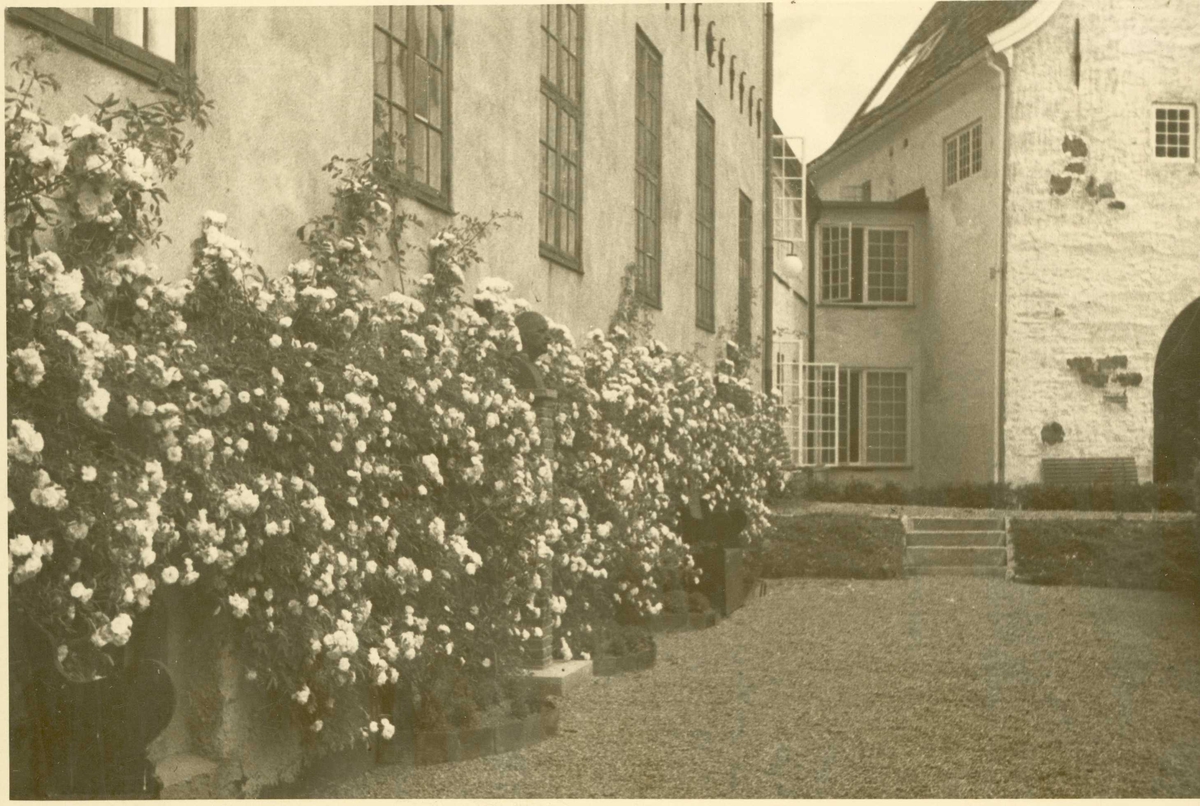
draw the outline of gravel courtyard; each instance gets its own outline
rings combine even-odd
[[[770,594],[708,631],[659,636],[659,665],[643,673],[595,680],[565,700],[559,737],[518,753],[414,770],[383,767],[312,793],[324,797],[521,798],[878,797],[1200,797],[1200,604],[1179,595],[1133,590],[1039,587],[976,578],[918,578],[897,581],[791,580],[773,583]]]

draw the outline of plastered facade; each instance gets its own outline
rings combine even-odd
[[[1194,159],[1182,162],[1156,161],[1153,151],[1153,103],[1200,103],[1200,10],[1195,3],[1087,1],[1067,0],[1045,25],[1014,48],[1011,78],[1008,225],[1008,333],[1006,355],[1006,410],[1007,478],[1014,483],[1037,481],[1043,456],[1134,456],[1141,481],[1152,480],[1154,367],[1159,345],[1168,327],[1188,303],[1200,296],[1200,172]],[[1123,391],[1118,385],[1103,390],[1084,385],[1066,363],[1070,357],[1127,355],[1129,371],[1141,372],[1143,382],[1127,390],[1125,404],[1105,403],[1105,395]],[[1084,171],[1065,194],[1051,193],[1050,179],[1073,161],[1083,162]],[[1054,421],[1064,426],[1065,440],[1052,448],[1041,443],[1042,425]],[[1087,158],[1077,161],[1062,149],[1067,135],[1079,137],[1088,147]],[[1111,182],[1114,199],[1093,198],[1086,190],[1091,175],[1098,185]],[[1075,19],[1080,25],[1080,76],[1076,88],[1072,60]],[[1124,209],[1111,208],[1109,201],[1123,202]]]
[[[811,175],[821,199],[837,200],[844,189],[871,181],[872,201],[892,201],[924,188],[929,209],[918,232],[912,266],[914,305],[901,309],[823,304],[818,295],[814,339],[816,361],[883,367],[911,367],[913,413],[910,424],[914,457],[920,456],[908,470],[854,470],[878,484],[888,480],[925,484],[990,480],[994,470],[997,311],[1000,207],[999,194],[999,75],[978,59],[929,97],[833,159],[812,168]],[[946,188],[943,163],[943,139],[975,121],[982,122],[982,171]],[[823,216],[828,221],[868,223],[869,214],[843,210]]]
[[[454,213],[486,218],[494,212],[515,211],[481,248],[486,268],[468,273],[468,293],[484,272],[510,279],[518,295],[577,335],[608,324],[618,300],[624,269],[635,256],[635,36],[639,27],[662,55],[662,308],[652,313],[657,335],[673,348],[714,355],[737,327],[739,191],[752,200],[753,335],[763,333],[764,141],[748,100],[763,98],[766,58],[764,8],[758,4],[702,5],[698,49],[691,5],[681,26],[678,5],[588,5],[584,10],[582,272],[572,271],[539,256],[540,68],[544,48],[539,6],[456,6],[452,13],[451,140],[450,202]],[[268,273],[279,273],[304,253],[294,233],[310,216],[327,210],[329,183],[320,169],[332,156],[366,156],[372,147],[372,11],[369,6],[273,8],[203,8],[198,11],[197,77],[216,109],[209,129],[197,136],[194,157],[168,189],[165,229],[173,241],[153,256],[167,278],[185,275],[203,211],[213,209],[228,214],[231,232],[251,248]],[[715,119],[715,335],[695,326],[696,108],[699,103]],[[39,63],[62,81],[65,90],[47,104],[48,114],[63,116],[90,108],[84,96],[150,98],[148,86],[62,44]],[[414,201],[407,206],[420,222],[409,227],[406,274],[411,281],[426,272],[424,245],[429,235],[452,220],[445,212]],[[725,70],[708,64],[704,35],[711,20],[716,38],[725,38]],[[9,54],[22,49],[28,28],[6,23],[5,41]],[[729,59],[736,55],[737,80],[745,81],[745,107],[736,88],[730,98]],[[399,274],[382,278],[383,292],[402,286]]]

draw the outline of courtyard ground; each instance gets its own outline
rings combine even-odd
[[[1130,590],[1031,586],[984,578],[917,578],[887,581],[793,580],[772,582],[771,592],[711,630],[659,636],[659,664],[648,672],[596,680],[564,701],[560,735],[535,747],[512,754],[418,769],[383,767],[310,793],[322,797],[521,798],[879,797],[1200,797],[1200,604],[1179,594]]]

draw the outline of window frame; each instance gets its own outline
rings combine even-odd
[[[695,325],[710,334],[716,331],[715,260],[716,206],[716,121],[700,102],[696,103],[696,149],[695,250],[696,266],[695,289]],[[702,134],[707,131],[709,135],[707,155],[702,154]]]
[[[911,225],[864,225],[842,220],[819,222],[817,229],[818,237],[815,251],[817,276],[816,288],[820,305],[834,307],[885,308],[915,307],[914,288],[914,260],[915,230]],[[871,232],[901,232],[906,232],[907,247],[905,299],[900,301],[870,300],[870,288],[869,245]],[[829,299],[826,295],[826,276],[824,248],[826,240],[826,230],[835,229],[847,229],[846,251],[848,279],[847,284],[848,298]],[[860,299],[855,299],[855,275],[853,263],[854,240],[853,233],[855,229],[862,229],[862,266],[859,291]]]
[[[1150,147],[1152,160],[1157,163],[1176,164],[1188,164],[1196,162],[1197,112],[1196,105],[1184,102],[1164,102],[1154,102],[1151,106],[1150,129]],[[1187,112],[1190,122],[1188,133],[1189,141],[1189,155],[1179,157],[1159,156],[1157,139],[1158,133],[1158,110],[1178,110]]]
[[[851,366],[839,365],[837,373],[837,457],[836,466],[859,469],[912,467],[913,390],[912,385],[912,369],[903,367]],[[874,373],[904,376],[904,458],[898,462],[870,461],[871,437],[869,406],[870,377]],[[848,392],[855,384],[858,388],[857,401],[852,400]],[[852,415],[856,416],[857,426],[849,421]],[[857,375],[857,385],[851,380],[850,375]],[[857,460],[853,459],[853,452],[857,452]],[[849,439],[856,434],[857,440]]]
[[[575,206],[573,211],[576,219],[574,253],[563,249],[560,245],[543,239],[546,227],[544,218],[547,198],[556,206],[569,207],[558,198],[539,189],[539,256],[573,271],[583,273],[582,252],[584,135],[584,50],[585,4],[571,4],[576,14],[576,57],[577,63],[575,82],[577,98],[573,99],[557,84],[550,82],[545,73],[547,40],[549,36],[546,14],[548,9],[567,9],[566,5],[543,5],[540,29],[543,46],[543,57],[540,84],[543,114],[547,114],[546,105],[550,104],[557,112],[572,118],[577,133],[574,192]],[[551,150],[558,157],[563,136],[562,130],[556,132],[555,148]],[[550,147],[539,133],[539,148],[543,151]]]
[[[636,28],[635,43],[635,230],[636,291],[639,299],[652,308],[662,310],[661,276],[662,272],[662,117],[663,59],[661,53],[639,24]],[[648,129],[652,123],[655,146],[650,164],[643,164],[636,141],[641,135],[643,127],[641,116],[642,96],[647,77],[643,75],[643,52],[649,62],[657,65],[657,105],[652,119],[645,122]],[[653,253],[642,250],[641,230],[643,217],[648,218],[654,225]],[[644,211],[641,206],[643,181],[654,187],[655,191],[652,209]],[[652,266],[644,265],[644,255],[654,262]],[[649,268],[650,276],[645,275]]]
[[[117,37],[113,30],[113,8],[93,8],[93,21],[89,22],[58,8],[27,8],[7,8],[9,17],[45,33],[90,56],[137,78],[172,92],[178,92],[185,81],[195,75],[197,9],[193,7],[176,7],[175,62],[171,62],[141,46]]]
[[[454,26],[452,5],[432,5],[440,10],[443,16],[442,35],[443,60],[440,70],[442,76],[441,165],[441,189],[436,189],[428,184],[414,179],[411,143],[405,143],[405,174],[408,195],[422,203],[453,216],[452,172],[453,158],[453,113],[452,106],[453,46]],[[432,126],[428,121],[420,121],[414,107],[412,89],[415,78],[414,61],[416,57],[412,45],[413,18],[407,9],[427,7],[418,5],[376,6],[372,10],[372,58],[374,66],[376,56],[374,52],[377,35],[382,32],[389,42],[389,87],[384,105],[389,114],[389,132],[392,109],[400,106],[395,104],[391,81],[394,74],[391,63],[391,49],[396,39],[389,30],[384,30],[377,24],[374,15],[376,8],[405,7],[405,68],[406,84],[403,108],[406,124],[405,139],[414,129],[414,124]],[[372,79],[372,116],[382,96],[374,85],[374,73]],[[373,152],[379,157],[378,145],[373,134]]]
[[[944,182],[944,188],[951,188],[981,173],[983,169],[983,149],[982,118],[978,118],[965,126],[944,137],[941,154]],[[960,142],[965,134],[969,149],[968,164],[969,172],[964,175],[961,171],[963,161]],[[952,144],[955,149],[955,171],[952,179],[951,176],[948,152]]]

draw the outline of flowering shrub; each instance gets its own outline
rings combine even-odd
[[[163,185],[191,147],[179,126],[204,120],[204,101],[122,109],[109,101],[58,126],[37,112],[37,93],[53,85],[26,65],[23,84],[5,98],[8,252],[10,602],[52,637],[59,664],[79,678],[104,672],[159,591],[180,587],[205,600],[239,648],[246,677],[290,700],[295,718],[315,741],[336,746],[363,735],[390,738],[396,727],[363,707],[362,688],[411,680],[420,691],[444,690],[448,680],[488,684],[517,661],[521,645],[553,621],[563,631],[562,654],[622,607],[657,613],[664,582],[692,564],[676,532],[677,509],[695,499],[710,511],[736,510],[749,514],[755,534],[767,489],[778,482],[776,405],[724,370],[709,374],[698,362],[616,328],[577,351],[565,329],[554,327],[543,367],[560,392],[557,473],[528,394],[514,387],[507,369],[522,345],[514,317],[528,307],[503,279],[486,278],[467,301],[462,280],[492,222],[467,220],[428,242],[429,269],[408,294],[371,295],[368,281],[384,268],[395,271],[397,222],[383,160],[333,160],[334,211],[301,228],[309,256],[280,272],[264,272],[221,214],[205,213],[188,278],[166,283],[136,250],[158,239]]]

